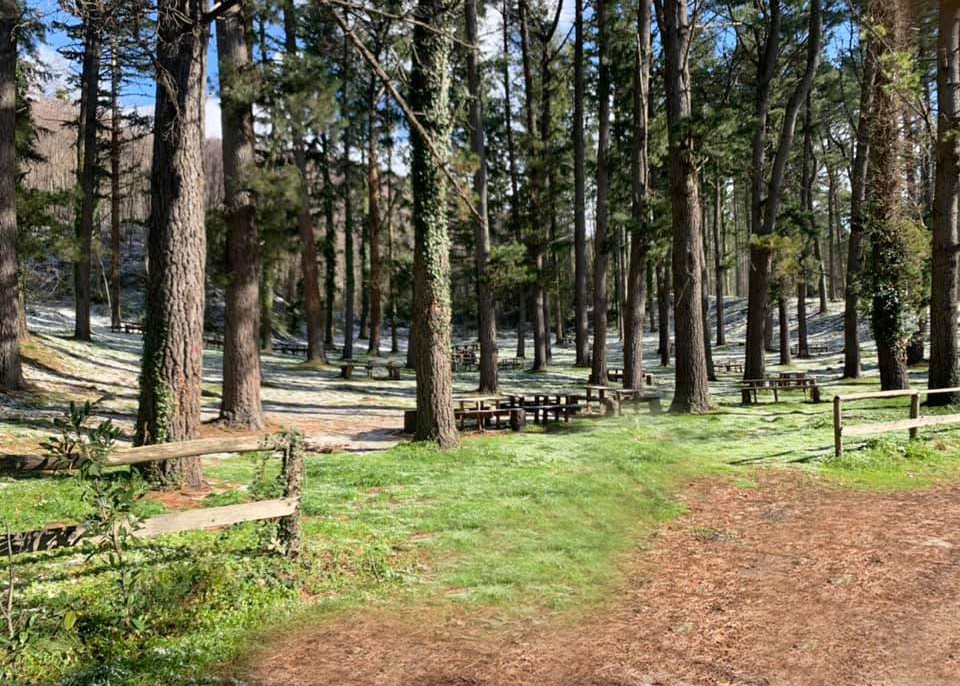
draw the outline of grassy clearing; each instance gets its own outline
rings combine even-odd
[[[697,417],[629,415],[617,420],[583,420],[547,431],[469,439],[459,450],[443,453],[428,447],[405,445],[384,453],[310,456],[305,501],[307,548],[303,562],[292,564],[268,552],[270,527],[245,524],[222,533],[192,533],[143,544],[133,554],[135,628],[117,623],[118,572],[101,561],[73,553],[52,554],[18,566],[18,606],[33,617],[15,666],[9,661],[2,683],[196,683],[214,666],[237,656],[256,634],[285,620],[311,621],[372,603],[447,605],[515,619],[545,612],[574,613],[599,602],[617,581],[620,560],[648,533],[683,511],[675,496],[691,480],[706,476],[730,477],[743,488],[756,488],[755,468],[789,465],[856,488],[908,488],[957,477],[958,432],[931,433],[921,442],[882,441],[854,446],[841,461],[833,459],[830,405],[789,402],[743,409],[727,394],[714,414]],[[14,530],[82,519],[85,507],[75,481],[65,478],[10,478],[0,482],[0,518]],[[209,496],[206,504],[217,505],[248,498],[259,469],[255,456],[208,463],[207,478],[230,491]],[[889,402],[852,410],[849,422],[903,417],[904,404]]]

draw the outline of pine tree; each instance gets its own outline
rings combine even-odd
[[[20,19],[20,9],[16,0],[0,0],[0,391],[18,390],[22,383],[19,313],[20,291],[18,276],[17,247],[16,175],[16,111],[17,25]]]

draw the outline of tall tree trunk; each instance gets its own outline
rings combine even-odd
[[[118,54],[118,41],[114,40],[112,47],[111,76],[111,127],[110,150],[110,176],[111,184],[110,207],[111,242],[111,266],[109,287],[111,312],[111,326],[116,329],[121,325],[121,192],[120,186],[121,168],[121,144],[120,139],[121,125],[119,100],[121,85],[121,74]]]
[[[450,363],[451,322],[449,258],[446,181],[441,165],[448,164],[451,121],[449,98],[451,37],[448,31],[450,9],[444,0],[419,0],[415,13],[411,83],[411,103],[429,140],[424,140],[416,128],[412,133],[412,172],[414,205],[413,218],[415,233],[414,279],[415,309],[419,316],[414,319],[416,341],[417,411],[416,440],[434,440],[442,447],[452,447],[458,443],[452,400],[452,371]],[[428,147],[436,151],[441,159],[434,159]]]
[[[328,133],[321,133],[320,160],[323,183],[323,205],[325,221],[324,257],[325,265],[325,287],[324,346],[334,346],[335,321],[334,310],[336,290],[337,246],[335,217],[334,186],[330,174],[331,160]]]
[[[610,66],[608,61],[609,31],[609,19],[606,0],[596,0],[596,12],[598,24],[597,44],[598,62],[598,147],[596,167],[596,213],[594,243],[593,343],[591,377],[591,384],[607,384],[607,275],[610,249],[608,232],[609,216],[609,173],[608,164],[610,117]]]
[[[787,103],[764,198],[761,191],[762,181],[757,178],[763,174],[763,158],[766,142],[765,124],[762,134],[757,134],[754,139],[753,193],[752,204],[752,231],[761,239],[752,242],[748,314],[748,324],[745,378],[751,379],[762,378],[765,371],[765,357],[759,345],[761,338],[761,315],[769,313],[770,270],[772,253],[768,242],[763,238],[774,234],[782,202],[785,174],[794,140],[798,115],[812,87],[820,61],[822,37],[822,0],[811,0],[810,7],[805,70]],[[771,33],[779,33],[779,0],[771,3]],[[769,51],[765,50],[762,68],[765,76],[773,73],[765,70],[775,67],[766,61],[770,58],[776,60],[778,45]],[[764,122],[769,110],[769,80],[766,84],[766,96],[758,99],[758,114],[761,109]],[[774,5],[777,9],[776,19],[772,14]],[[771,48],[768,36],[767,50]]]
[[[91,7],[84,18],[84,49],[81,76],[81,88],[80,123],[78,131],[79,208],[76,231],[78,258],[75,264],[75,338],[86,341],[91,339],[90,309],[91,305],[91,263],[97,184],[99,76],[101,51],[100,18]]]
[[[505,120],[508,159],[511,191],[510,204],[510,227],[514,240],[518,243],[523,243],[522,226],[520,218],[520,197],[516,150],[512,125],[513,121],[511,90],[509,34],[509,1],[504,0],[502,13],[503,21],[503,73]],[[526,299],[521,291],[517,300],[517,344],[516,357],[525,358]]]
[[[534,276],[529,303],[533,310],[534,358],[532,369],[536,371],[545,369],[547,365],[546,344],[546,324],[543,311],[543,276],[545,253],[544,238],[540,235],[545,187],[545,175],[542,142],[537,139],[536,102],[532,65],[532,47],[530,35],[530,9],[528,0],[519,0],[518,6],[519,10],[523,72],[526,100],[525,104],[526,132],[529,142],[527,172],[529,188],[528,192],[527,215],[528,232],[527,241],[529,257]]]
[[[836,187],[836,173],[828,162],[827,166],[828,178],[828,227],[828,298],[831,303],[837,300],[837,283],[838,279],[837,262],[837,242],[834,228],[837,222]]]
[[[769,128],[769,114],[773,79],[777,71],[781,36],[781,0],[770,0],[767,16],[767,34],[758,65],[758,76],[754,99],[754,127],[751,145],[752,159],[750,178],[750,194],[749,231],[760,239],[749,241],[747,326],[745,348],[744,379],[759,379],[765,375],[765,355],[770,334],[768,323],[771,317],[770,302],[770,274],[772,253],[768,242],[762,238],[772,233],[772,228],[764,225],[764,185]]]
[[[670,192],[672,211],[673,241],[673,287],[676,337],[675,393],[670,412],[707,412],[710,408],[709,386],[704,345],[704,320],[702,312],[704,251],[697,163],[694,153],[691,126],[691,90],[688,58],[692,31],[689,21],[686,0],[659,0],[664,51],[666,96],[669,137]]]
[[[719,172],[714,187],[713,237],[714,241],[715,296],[716,324],[716,345],[720,346],[725,344],[724,308],[725,286],[725,257],[723,246],[722,226],[723,220],[723,188]]]
[[[880,68],[877,74],[871,118],[870,155],[866,202],[868,233],[872,249],[872,324],[877,347],[882,390],[902,389],[909,387],[904,326],[903,248],[900,223],[903,219],[900,157],[902,145],[900,133],[900,106],[896,92],[897,79],[890,57],[903,48],[906,23],[905,0],[871,0],[868,13],[874,25],[883,28],[884,38],[871,37],[868,46]]]
[[[702,293],[701,302],[703,326],[702,326],[706,368],[708,380],[714,382],[718,380],[715,367],[710,332],[708,268],[708,261],[705,249],[702,258],[702,272],[701,283]],[[705,248],[705,240],[703,244]]]
[[[231,425],[246,429],[261,429],[264,425],[260,394],[261,372],[258,344],[259,327],[260,243],[254,198],[250,188],[251,176],[255,173],[256,161],[252,100],[243,95],[251,73],[254,68],[248,46],[246,4],[240,3],[224,11],[217,20],[217,46],[221,92],[222,146],[224,181],[224,202],[228,235],[226,260],[228,280],[226,292],[223,367],[223,388],[220,418]]]
[[[632,195],[631,214],[631,248],[625,324],[623,384],[625,388],[642,388],[644,384],[643,355],[643,344],[648,256],[647,217],[647,191],[649,172],[648,146],[650,75],[652,56],[651,38],[652,24],[652,0],[639,0],[637,11],[637,46],[633,77],[633,103],[632,114],[633,140],[631,160]]]
[[[344,206],[344,269],[345,277],[344,300],[344,343],[341,356],[343,360],[353,360],[355,309],[356,268],[354,256],[354,234],[352,192],[352,162],[350,158],[351,151],[352,133],[349,121],[347,121],[343,131],[342,184],[342,194]],[[349,58],[350,60],[349,47],[345,41],[343,60],[343,94],[340,106],[343,116],[348,117],[349,104],[345,93],[350,82]]]
[[[135,442],[140,445],[195,439],[200,426],[203,361],[203,336],[206,239],[205,235],[203,154],[204,82],[208,33],[204,12],[207,4],[198,0],[160,0],[157,10],[157,80],[151,184],[151,210],[148,227],[148,253],[149,265],[139,405]],[[200,458],[189,458],[156,463],[149,472],[156,481],[199,487],[203,482]]]
[[[481,96],[481,81],[479,63],[479,39],[477,9],[477,0],[465,0],[466,38],[468,45],[468,83],[470,94],[469,116],[471,131],[471,147],[478,163],[473,178],[473,186],[477,201],[476,207],[478,216],[475,220],[476,264],[478,287],[478,334],[480,346],[480,368],[479,391],[483,393],[495,393],[498,389],[497,347],[496,340],[496,314],[494,296],[487,271],[491,247],[488,212],[487,170]]]
[[[859,378],[861,374],[861,360],[859,326],[859,307],[862,275],[864,264],[865,205],[867,176],[869,171],[871,122],[875,92],[875,84],[878,68],[872,51],[866,49],[862,79],[859,117],[856,136],[856,150],[851,173],[851,205],[845,295],[844,330],[844,378]]]
[[[671,300],[671,289],[670,291],[672,258],[669,253],[663,263],[657,266],[656,272],[657,278],[658,331],[658,351],[662,367],[669,367],[671,358],[670,306]]]
[[[788,365],[792,363],[791,354],[791,349],[789,319],[786,295],[780,292],[777,297],[778,308],[779,336],[779,365]],[[776,290],[781,291],[783,287],[782,285]]]
[[[377,106],[377,91],[375,81],[371,81],[371,91],[369,112],[368,173],[368,224],[370,263],[369,296],[370,309],[369,316],[369,332],[368,355],[380,356],[380,343],[383,317],[382,312],[382,280],[380,188],[379,147],[379,132]]]
[[[370,323],[369,319],[370,309],[370,245],[369,226],[368,222],[363,222],[361,228],[360,260],[361,286],[360,294],[361,302],[358,338],[362,340],[368,340],[370,336]]]
[[[934,205],[932,288],[930,312],[931,341],[929,379],[929,388],[947,388],[960,386],[960,362],[958,358],[958,308],[957,299],[960,240],[960,130],[960,1],[944,0],[940,3],[937,78],[938,102],[938,137],[936,151],[936,181]],[[955,402],[957,398],[944,394],[929,396],[929,402],[940,403]]]
[[[589,328],[587,312],[588,303],[587,268],[586,207],[586,191],[584,112],[585,90],[584,65],[584,49],[585,31],[583,13],[583,0],[575,0],[575,27],[574,78],[575,82],[573,135],[574,139],[574,181],[575,189],[574,212],[575,234],[574,244],[575,258],[575,341],[577,366],[586,366],[589,353]]]
[[[260,305],[260,330],[259,335],[261,352],[269,353],[273,352],[273,326],[274,282],[275,276],[273,264],[268,263],[261,266]]]
[[[15,0],[0,0],[0,391],[18,390],[22,384],[19,311],[20,295],[17,254],[16,178],[16,106],[17,26],[20,20],[20,8]]]
[[[308,361],[321,362],[326,361],[323,341],[323,306],[320,294],[319,275],[314,221],[311,211],[311,200],[307,175],[307,164],[304,137],[304,132],[301,127],[299,113],[295,113],[293,119],[293,150],[300,181],[300,204],[298,216],[298,226],[301,244],[301,264],[304,306],[307,332]],[[297,60],[297,22],[296,11],[293,0],[285,0],[283,9],[284,21],[285,57],[289,60]]]
[[[807,295],[808,285],[802,274],[798,284],[797,312],[798,328],[798,352],[797,357],[801,359],[805,359],[810,357],[808,335],[807,304]]]

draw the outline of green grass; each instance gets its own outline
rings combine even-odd
[[[36,616],[14,673],[24,683],[188,683],[238,655],[264,631],[287,621],[315,621],[370,604],[446,606],[516,619],[550,612],[575,614],[602,601],[618,581],[621,562],[661,523],[683,514],[676,496],[691,480],[707,476],[729,478],[741,488],[759,488],[756,466],[803,469],[830,482],[856,488],[899,489],[926,486],[960,476],[960,432],[929,433],[927,441],[854,443],[842,459],[832,458],[831,404],[781,403],[743,409],[732,395],[722,397],[717,411],[704,417],[629,415],[616,420],[584,420],[542,431],[468,439],[461,448],[447,453],[425,446],[404,445],[383,453],[309,456],[304,501],[306,543],[304,560],[293,564],[269,552],[270,526],[247,524],[219,533],[191,533],[140,544],[131,557],[138,574],[132,602],[140,628],[119,627],[117,573],[98,558],[88,560],[74,552],[42,556],[15,568],[21,584],[16,601]],[[10,478],[0,483],[0,519],[16,530],[82,519],[85,507],[72,478]],[[208,497],[211,506],[253,497],[234,488],[253,483],[259,461],[250,455],[208,464],[207,478],[232,490]],[[903,417],[904,407],[891,401],[877,409],[852,407],[849,423]],[[0,682],[12,682],[15,667],[9,665]],[[76,626],[65,627],[67,616],[77,616]]]

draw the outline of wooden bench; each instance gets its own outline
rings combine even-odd
[[[623,403],[632,403],[638,413],[642,404],[646,403],[651,413],[658,414],[662,412],[662,407],[661,403],[662,397],[661,393],[657,391],[644,389],[621,389],[612,390],[611,392],[616,402],[617,413],[620,414]]]
[[[475,421],[478,431],[483,432],[488,428],[492,428],[498,430],[502,428],[503,421],[505,418],[510,429],[514,431],[521,431],[525,428],[526,420],[526,413],[523,408],[515,407],[504,407],[498,408],[493,407],[489,408],[475,408],[455,409],[454,413],[459,429],[465,432],[467,420]]]
[[[111,324],[111,331],[115,333],[121,333],[130,334],[137,333],[142,334],[144,330],[144,326],[142,323],[134,322],[120,322],[122,323],[118,326]]]
[[[830,345],[826,343],[808,343],[807,348],[807,353],[810,355],[825,355],[831,353]],[[799,345],[795,345],[791,347],[791,354],[799,357],[800,353]]]
[[[779,391],[790,390],[802,390],[805,397],[818,404],[821,400],[820,388],[815,377],[794,375],[785,377],[771,377],[763,379],[745,380],[741,385],[742,404],[754,404],[759,402],[758,396],[761,391],[771,391],[774,396],[774,402],[779,402]]]
[[[624,377],[623,369],[619,367],[609,367],[607,373],[607,380],[614,383],[623,381],[623,375]],[[649,386],[654,386],[653,375],[647,372],[644,376],[645,385]]]
[[[522,358],[514,357],[512,358],[506,358],[498,359],[497,365],[499,369],[523,369],[525,361]]]
[[[744,371],[744,367],[742,362],[730,361],[715,361],[714,365],[716,371],[722,371],[726,373],[738,373],[742,374]]]
[[[307,356],[309,349],[307,345],[298,343],[280,341],[273,344],[273,351],[281,354],[300,355]]]
[[[401,377],[401,365],[392,361],[390,361],[385,364],[372,362],[358,363],[360,362],[344,362],[340,364],[340,377],[344,379],[352,379],[354,369],[358,367],[364,369],[367,378],[375,378],[373,373],[375,369],[385,369],[387,372],[387,378],[398,381]]]

